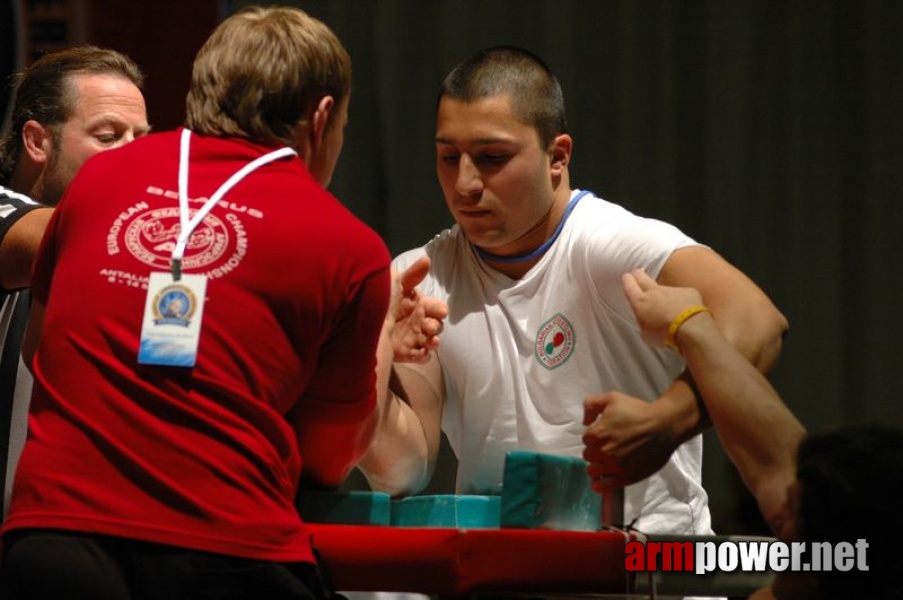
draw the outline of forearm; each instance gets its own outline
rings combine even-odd
[[[678,443],[685,441],[702,432],[712,425],[713,421],[708,414],[708,408],[700,399],[695,371],[688,369],[656,400],[657,409],[661,411],[661,420],[670,429],[671,434]],[[787,329],[786,320],[777,310],[763,310],[757,326],[753,328],[734,327],[729,323],[719,325],[725,343],[729,343],[737,353],[735,358],[744,358],[760,373],[768,373],[779,357],[782,345],[783,336]]]
[[[416,414],[391,388],[394,383],[396,389],[401,388],[397,378],[393,376],[394,350],[392,340],[392,332],[395,325],[394,316],[388,315],[384,324],[377,352],[377,408],[378,420],[375,435],[370,447],[358,465],[373,490],[389,493],[394,496],[415,493],[425,486],[430,476],[429,455],[425,437]]]
[[[441,375],[435,355],[424,365],[406,364],[393,364],[394,354],[391,338],[392,322],[388,318],[380,342],[377,365],[377,409],[379,417],[376,434],[369,450],[358,466],[372,488],[396,496],[419,492],[426,486],[432,475],[437,456],[441,414]]]
[[[674,448],[709,428],[711,423],[704,405],[700,401],[696,386],[689,371],[684,371],[656,400],[653,404],[656,410],[662,431],[666,431],[673,441]]]
[[[668,261],[658,277],[658,283],[667,287],[695,288],[701,296],[701,303],[709,308],[719,331],[736,352],[762,373],[768,373],[777,360],[781,351],[783,338],[788,328],[787,320],[758,286],[742,273],[711,250],[697,247],[688,247],[675,252]],[[661,410],[668,416],[675,438],[684,440],[709,427],[711,419],[706,415],[707,410],[696,390],[695,373],[690,371],[673,384],[657,401],[663,404]]]
[[[390,392],[383,407],[380,408],[379,422],[376,433],[368,451],[358,465],[373,490],[387,493],[393,496],[401,496],[417,493],[425,487],[431,478],[435,460],[431,460],[429,448],[420,421],[409,405]]]
[[[806,431],[783,402],[762,373],[751,365],[719,332],[709,315],[700,315],[688,321],[679,330],[677,340],[726,453],[738,470],[745,484],[757,499],[764,515],[772,521],[786,486],[793,480],[796,448]]]

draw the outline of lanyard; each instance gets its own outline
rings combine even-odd
[[[181,265],[187,245],[192,233],[203,220],[228,191],[248,175],[260,167],[280,158],[298,154],[295,150],[285,147],[268,153],[252,161],[233,174],[226,182],[222,184],[195,214],[189,217],[188,196],[188,181],[189,153],[191,130],[184,128],[181,135],[179,173],[178,178],[180,231],[172,256],[171,269],[174,280],[178,281],[181,277]]]

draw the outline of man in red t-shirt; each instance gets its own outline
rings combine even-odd
[[[396,317],[423,318],[406,292],[416,281],[393,285],[386,244],[326,190],[342,146],[350,92],[350,58],[327,26],[294,8],[248,8],[223,21],[196,56],[184,129],[151,135],[86,161],[55,211],[37,261],[33,286],[35,300],[25,350],[36,380],[28,433],[4,530],[3,597],[178,598],[300,598],[324,594],[308,534],[293,504],[299,485],[333,487],[340,484],[366,450],[377,425],[376,377],[387,377],[387,360],[377,365],[377,349],[391,351]],[[405,352],[416,361],[434,343],[439,323],[432,322]]]

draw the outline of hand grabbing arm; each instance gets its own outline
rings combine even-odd
[[[756,498],[761,511],[775,532],[780,530],[786,488],[795,480],[795,458],[797,447],[805,433],[805,429],[786,406],[764,376],[726,339],[717,326],[712,312],[699,312],[683,322],[674,333],[674,339],[686,361],[713,424],[727,454],[739,472],[746,486]],[[661,286],[641,271],[625,274],[623,279],[625,292],[643,332],[644,339],[655,344],[663,344],[676,317],[690,307],[701,304],[702,297],[696,290]]]
[[[672,287],[693,288],[680,294],[693,294],[692,298],[682,297],[685,306],[703,304],[712,310],[710,315],[727,342],[743,357],[763,373],[769,370],[778,357],[787,322],[763,291],[741,272],[711,250],[703,247],[688,247],[674,252],[659,274],[658,283]],[[638,407],[629,413],[621,412],[621,422],[617,427],[604,423],[612,414],[606,394],[588,397],[585,402],[588,444],[597,449],[604,447],[607,453],[620,464],[620,478],[607,480],[608,485],[632,483],[649,476],[663,466],[675,448],[707,428],[710,423],[705,407],[700,400],[692,372],[687,370],[647,407]],[[670,321],[658,324],[656,343],[661,344],[667,334]],[[628,425],[625,420],[631,413],[637,421]],[[643,328],[645,338],[654,333]],[[622,394],[616,405],[625,404]]]

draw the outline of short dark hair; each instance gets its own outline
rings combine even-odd
[[[123,54],[113,50],[90,45],[83,45],[44,55],[14,77],[15,96],[9,132],[0,145],[0,183],[8,183],[21,157],[23,148],[21,134],[26,121],[33,120],[56,132],[72,115],[76,100],[71,81],[73,74],[102,74],[121,77],[129,80],[141,90],[145,76],[135,62]]]
[[[903,534],[903,513],[899,506],[899,491],[903,486],[903,431],[880,425],[858,424],[809,435],[801,444],[798,457],[797,479],[801,487],[797,526],[801,542],[855,543],[857,539],[866,539],[869,544],[867,556],[869,571],[830,572],[819,573],[819,597],[828,599],[863,597],[880,599],[899,598],[897,575],[903,567],[896,545]]]
[[[502,94],[510,95],[515,116],[520,121],[535,128],[544,147],[548,146],[556,136],[568,132],[563,95],[560,84],[546,63],[527,50],[513,46],[494,46],[480,51],[467,58],[451,71],[442,83],[439,99],[447,97],[467,103]]]

